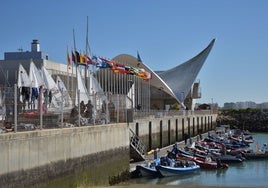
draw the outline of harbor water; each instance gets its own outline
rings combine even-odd
[[[160,187],[170,185],[177,187],[239,187],[268,187],[268,159],[260,159],[256,160],[247,160],[241,163],[237,164],[229,164],[229,169],[207,170],[201,169],[198,173],[179,176],[159,178],[148,178],[144,177],[131,179],[128,183],[130,185],[137,185],[141,188],[149,187],[154,186]],[[252,143],[250,147],[254,148],[257,143],[261,147],[264,143],[268,143],[268,134],[254,133],[252,135],[254,139],[254,143]]]

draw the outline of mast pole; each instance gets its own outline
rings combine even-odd
[[[75,60],[76,74],[76,89],[78,85],[78,77],[77,79],[78,71],[78,64],[76,55],[78,55],[76,53],[77,49],[76,48],[75,33],[74,28],[73,31],[73,38],[74,46],[75,56]]]
[[[86,56],[91,55],[90,46],[89,46],[88,31],[88,17],[87,15],[87,19],[86,32]],[[85,67],[85,84],[87,88],[89,94],[91,93],[90,86],[91,88],[90,84],[90,80],[89,83],[88,83],[87,77],[87,73],[89,69],[89,65],[87,64]],[[89,73],[89,79],[91,79],[91,73]]]

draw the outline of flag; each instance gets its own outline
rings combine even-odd
[[[102,62],[102,68],[112,68],[113,66],[113,65],[112,61],[105,58],[100,57],[100,58]]]
[[[85,62],[87,65],[92,64],[94,64],[92,58],[91,59],[90,55],[86,55],[84,56]]]
[[[141,65],[142,61],[138,52],[137,50],[137,66],[139,67]]]
[[[83,54],[81,52],[79,56],[80,60],[79,62],[82,64],[85,64],[85,59]]]
[[[68,69],[71,69],[71,61],[68,49],[67,50],[67,65]]]
[[[102,61],[100,58],[94,55],[92,57],[92,61],[95,66],[96,64],[96,67],[101,67]]]
[[[80,61],[80,53],[77,51],[75,51],[75,59],[76,61],[74,62],[79,63]]]
[[[126,73],[125,65],[123,64],[115,63],[114,61],[113,66],[111,69],[113,72],[118,73]]]
[[[74,52],[72,50],[72,60],[75,64],[76,60],[75,61],[76,58]]]

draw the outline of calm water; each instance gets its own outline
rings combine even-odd
[[[168,185],[187,186],[198,187],[198,185],[207,186],[217,186],[240,187],[268,187],[268,159],[260,160],[249,160],[239,164],[230,164],[228,169],[214,170],[200,170],[200,172],[191,175],[187,175],[179,177],[178,176],[174,177],[154,178],[140,178],[132,179],[128,182],[131,184],[140,184],[140,188],[144,187],[148,187],[148,185]],[[261,134],[252,134],[255,141],[250,147],[254,147],[257,142],[260,147],[264,143],[268,143],[268,134]]]

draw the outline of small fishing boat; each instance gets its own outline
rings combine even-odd
[[[182,175],[185,174],[197,172],[200,168],[200,166],[193,162],[189,161],[175,161],[172,165],[168,166],[163,165],[159,165],[155,167],[161,174],[161,175],[165,177],[166,176]]]
[[[139,171],[140,175],[143,177],[149,176],[154,177],[159,177],[160,174],[159,173],[156,169],[155,166],[141,165],[137,165],[136,168],[137,171]]]
[[[148,162],[145,164],[140,164],[136,166],[136,170],[140,173],[140,175],[144,177],[148,176],[155,177],[161,177],[161,174],[156,170],[156,166],[160,164],[160,158],[156,159],[156,160],[152,162]]]
[[[212,157],[208,157],[204,159],[204,158],[197,157],[185,155],[183,154],[179,154],[177,158],[177,159],[182,160],[189,160],[194,162],[198,165],[199,165],[201,169],[221,169],[228,168],[228,164],[224,163],[222,163],[219,159],[215,161],[210,158]]]
[[[213,160],[209,157],[206,158],[206,159],[195,157],[194,156],[193,160],[195,163],[199,165],[201,169],[223,169],[228,168],[228,164],[222,162],[218,159],[216,159],[216,161]]]
[[[258,151],[250,150],[247,151],[247,152],[241,154],[247,159],[261,159],[268,158],[268,148],[267,144],[263,144],[262,148],[257,150]]]

